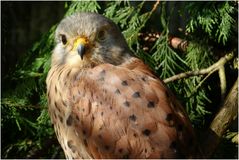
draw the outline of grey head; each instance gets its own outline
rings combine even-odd
[[[132,54],[128,46],[124,37],[119,29],[115,23],[102,15],[96,13],[86,12],[79,12],[65,18],[61,21],[56,30],[55,36],[56,46],[53,52],[52,59],[52,65],[60,65],[64,64],[69,65],[76,67],[81,67],[95,65],[105,63],[110,63],[116,65],[122,64],[124,62],[132,56]]]

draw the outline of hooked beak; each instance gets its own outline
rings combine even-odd
[[[83,59],[83,57],[86,51],[86,48],[88,43],[87,39],[83,37],[80,37],[76,39],[74,43],[74,50],[78,50],[77,51],[81,58],[82,61]]]

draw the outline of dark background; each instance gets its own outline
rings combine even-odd
[[[2,46],[1,51],[1,74],[3,78],[8,71],[9,73],[9,69],[13,68],[19,60],[32,46],[34,42],[40,39],[42,35],[48,31],[51,27],[57,23],[63,18],[65,11],[65,2],[33,2],[17,2],[1,2],[1,16],[2,14],[1,21],[1,42]]]

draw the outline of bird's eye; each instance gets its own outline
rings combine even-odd
[[[106,38],[106,31],[104,30],[100,30],[97,35],[97,40],[100,41],[104,41]]]
[[[67,43],[67,39],[65,35],[63,33],[61,36],[61,40],[64,45]]]

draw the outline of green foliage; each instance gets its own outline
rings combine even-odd
[[[191,77],[190,79],[186,79],[185,81],[185,85],[183,85],[184,89],[185,98],[187,98],[186,105],[186,109],[190,116],[191,120],[199,122],[204,120],[204,115],[211,112],[206,111],[206,106],[210,100],[208,99],[208,95],[206,94],[210,87],[206,85],[202,87],[201,88],[200,83],[204,81],[203,80],[204,77],[199,76],[197,77]],[[198,69],[206,68],[212,64],[213,60],[211,49],[211,48],[203,43],[195,42],[191,42],[191,43],[188,48],[188,53],[185,58],[186,63],[190,66],[190,70],[200,70]]]
[[[203,30],[211,39],[220,43],[222,42],[225,45],[228,40],[229,39],[233,29],[233,25],[237,25],[235,20],[232,16],[236,14],[237,10],[235,6],[235,2],[231,2],[227,1],[228,2],[206,2],[208,3],[200,2],[193,2],[189,3],[186,7],[187,10],[188,8],[189,13],[192,17],[187,26],[187,31],[190,32],[197,32],[199,28],[203,29]]]
[[[75,1],[72,2],[69,7],[68,6],[68,5],[65,6],[68,7],[68,9],[65,15],[67,16],[73,14],[73,13],[81,11],[84,12],[90,11],[91,12],[98,12],[98,11],[100,8],[99,3],[98,5],[97,1],[93,0],[94,1],[83,1],[79,2]],[[67,4],[69,3],[65,3]]]
[[[187,10],[191,17],[187,24],[186,29],[189,35],[181,38],[190,39],[190,43],[185,54],[169,46],[169,22],[173,12],[168,15],[166,13],[166,4],[169,2],[161,2],[158,8],[161,15],[152,21],[156,24],[160,24],[163,29],[161,35],[155,42],[150,51],[146,53],[140,46],[138,34],[148,29],[146,25],[155,13],[151,10],[145,10],[149,5],[152,9],[154,3],[140,2],[134,3],[126,1],[105,2],[103,5],[96,1],[74,1],[65,3],[67,10],[65,17],[79,11],[103,12],[105,16],[113,20],[121,29],[131,49],[136,55],[144,60],[155,72],[160,78],[164,79],[185,71],[196,70],[208,67],[217,60],[214,51],[221,42],[226,47],[232,38],[232,31],[237,21],[235,17],[237,10],[233,2],[187,2],[181,12]],[[50,67],[50,60],[51,52],[54,46],[54,34],[57,24],[56,24],[37,42],[33,46],[30,50],[19,62],[13,72],[9,73],[3,80],[7,84],[2,92],[1,103],[2,115],[1,119],[2,135],[8,135],[7,139],[2,139],[3,143],[3,147],[2,158],[30,158],[39,150],[45,149],[46,143],[55,137],[47,111],[47,106],[45,80]],[[210,96],[212,85],[207,82],[208,77],[202,76],[195,76],[167,84],[178,96],[184,104],[192,122],[195,126],[201,128],[205,127],[205,118],[209,113],[214,114],[208,106],[213,103]],[[51,145],[49,151],[36,158],[49,158],[61,151],[54,149],[55,145]],[[15,133],[8,134],[11,130],[10,125],[15,129]],[[63,158],[61,153],[57,158]],[[216,45],[209,42],[213,41]]]
[[[145,2],[141,2],[140,4],[136,6],[132,6],[129,2],[124,2],[124,5],[122,8],[121,5],[123,2],[119,1],[117,2],[112,2],[110,3],[108,8],[105,9],[105,16],[111,19],[119,26],[120,26],[127,41],[130,48],[131,48],[131,50],[133,45],[138,43],[137,40],[139,39],[137,39],[139,31],[143,28],[145,24],[150,17],[150,12],[147,12],[142,14],[141,11],[142,8]]]
[[[185,71],[185,68],[187,65],[185,61],[166,43],[164,42],[168,42],[168,34],[166,33],[167,34],[162,33],[160,37],[156,42],[152,49],[150,50],[154,50],[155,48],[155,52],[153,52],[152,57],[155,61],[155,71],[156,69],[159,73],[160,71],[160,77],[163,79],[167,78],[176,74],[176,71]]]

